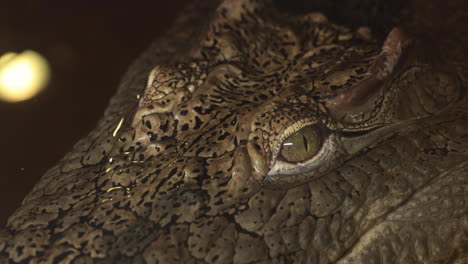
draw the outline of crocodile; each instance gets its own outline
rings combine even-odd
[[[129,69],[96,128],[78,143],[61,161],[46,172],[0,232],[0,263],[377,263],[468,263],[468,100],[466,95],[468,80],[467,35],[433,27],[426,31],[422,25],[434,25],[430,20],[418,19],[413,8],[378,1],[311,1],[309,9],[289,1],[257,0],[194,1],[177,20],[165,36],[157,40]],[[454,25],[463,12],[453,12],[443,23]],[[336,4],[339,15],[324,13]]]

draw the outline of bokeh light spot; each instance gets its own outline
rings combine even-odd
[[[47,84],[50,78],[50,72],[49,65],[45,58],[36,52],[28,50],[19,54],[13,53],[7,53],[0,57],[0,100],[11,102],[17,102],[26,100],[31,98],[38,94]]]

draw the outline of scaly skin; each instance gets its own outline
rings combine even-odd
[[[208,22],[189,12],[178,20],[175,27],[144,54],[127,73],[118,92],[95,130],[76,144],[74,149],[44,175],[0,234],[0,263],[403,263],[466,263],[468,250],[467,202],[468,140],[467,58],[462,41],[448,41],[428,45],[403,27],[390,28],[383,38],[373,37],[368,28],[351,28],[335,24],[319,13],[293,14],[277,10],[271,1],[227,0],[222,3],[204,0],[203,16],[212,13]],[[320,150],[306,161],[297,164],[285,162],[282,152],[283,140],[305,126],[319,127]]]

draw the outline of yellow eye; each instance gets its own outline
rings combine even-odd
[[[321,136],[318,127],[314,126],[306,126],[284,140],[282,144],[281,155],[283,159],[289,162],[300,162],[305,161],[313,157],[318,151],[320,147],[321,143]]]

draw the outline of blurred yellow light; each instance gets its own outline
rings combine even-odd
[[[41,55],[33,51],[27,50],[20,54],[12,53],[7,53],[0,57],[0,100],[11,102],[17,102],[29,99],[33,97],[41,91],[47,84],[50,78],[50,72],[48,63]]]

